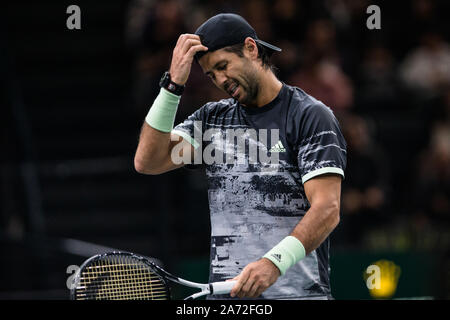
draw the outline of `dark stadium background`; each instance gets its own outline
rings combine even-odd
[[[179,34],[193,31],[208,17],[221,12],[239,12],[255,27],[260,38],[284,48],[273,60],[281,80],[301,87],[329,105],[338,117],[349,145],[348,165],[343,188],[341,224],[332,235],[331,259],[333,295],[338,299],[371,299],[363,277],[365,267],[384,258],[402,268],[394,298],[423,298],[448,299],[450,295],[450,81],[447,63],[450,59],[448,2],[443,0],[386,1],[342,0],[301,1],[287,0],[257,1],[188,0],[182,1],[75,1],[18,1],[3,3],[0,9],[0,191],[0,299],[69,299],[67,266],[79,265],[89,256],[108,249],[131,251],[159,259],[169,271],[190,280],[206,281],[208,272],[209,232],[207,195],[203,172],[183,169],[157,176],[145,176],[135,173],[133,158],[142,121],[157,94],[159,78],[169,66],[171,52]],[[222,96],[194,65],[177,117],[177,123],[208,101]],[[366,7],[376,3],[381,9],[381,30],[368,30]],[[68,30],[66,8],[73,3],[81,8],[81,30]]]

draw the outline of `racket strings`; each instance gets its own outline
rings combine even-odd
[[[168,299],[168,295],[166,285],[160,277],[152,271],[150,267],[138,260],[120,256],[110,256],[93,262],[82,270],[76,290],[76,300],[90,300],[94,299],[101,300],[132,300],[136,299],[155,300],[164,300]]]

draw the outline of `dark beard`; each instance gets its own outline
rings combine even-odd
[[[239,83],[242,88],[245,92],[245,96],[244,100],[241,100],[240,103],[246,106],[256,106],[256,99],[258,95],[260,86],[259,87],[259,82],[256,77],[253,73],[250,72],[245,74],[243,78],[246,83],[244,84],[240,82]]]

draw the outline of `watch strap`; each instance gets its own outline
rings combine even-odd
[[[180,85],[172,81],[170,77],[170,73],[169,72],[165,72],[162,78],[161,77],[160,86],[163,88],[176,95],[182,95],[185,86],[184,85]]]

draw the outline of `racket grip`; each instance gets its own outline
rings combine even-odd
[[[231,281],[215,282],[210,284],[211,290],[211,294],[215,295],[222,294],[226,294],[230,293],[233,287],[237,281],[233,280],[235,281]]]

